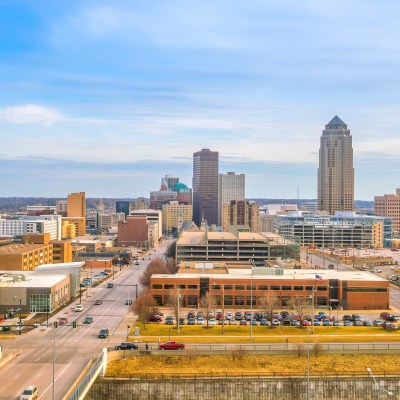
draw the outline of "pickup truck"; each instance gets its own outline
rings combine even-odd
[[[167,341],[169,342],[162,343],[160,344],[159,349],[162,350],[181,350],[185,349],[185,344],[181,343],[178,343],[174,341]]]

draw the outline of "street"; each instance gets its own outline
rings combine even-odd
[[[77,328],[59,325],[57,329],[52,326],[46,327],[39,327],[26,334],[17,337],[13,340],[2,340],[1,344],[5,353],[21,351],[19,355],[0,369],[1,388],[0,393],[0,400],[6,400],[18,398],[24,388],[31,384],[37,385],[39,389],[39,399],[52,399],[53,385],[53,355],[54,357],[54,386],[55,392],[54,399],[60,399],[68,391],[84,368],[92,358],[100,354],[103,347],[111,347],[125,340],[128,332],[128,324],[123,321],[128,315],[129,306],[124,305],[126,299],[135,299],[136,287],[132,285],[139,284],[139,277],[150,260],[145,256],[146,260],[141,260],[139,265],[132,264],[116,274],[115,279],[111,278],[97,287],[90,290],[89,296],[82,295],[83,312],[75,312],[74,307],[80,303],[78,299],[49,320],[50,325],[59,317],[68,317],[70,326],[75,319],[78,324]],[[98,333],[101,328],[109,328],[110,336],[106,339],[98,339]],[[169,242],[165,242],[150,257],[162,256]],[[93,316],[93,324],[82,325],[83,318],[89,315]],[[114,282],[114,288],[106,288],[106,282]],[[102,305],[93,305],[96,299],[102,299]]]

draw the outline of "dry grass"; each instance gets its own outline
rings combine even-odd
[[[175,355],[167,356],[136,356],[132,358],[110,362],[106,372],[107,376],[138,373],[143,374],[165,373],[182,374],[189,373],[212,374],[262,373],[266,374],[279,373],[307,373],[307,360],[306,355],[297,356],[296,354],[282,356],[278,355],[243,355],[243,357],[235,357],[230,354],[222,356],[204,356],[188,357]],[[310,373],[322,373],[343,374],[357,372],[366,374],[366,368],[371,366],[377,375],[382,372],[398,374],[398,365],[400,361],[400,355],[396,354],[386,355],[361,355],[357,354],[347,355],[329,355],[321,354],[316,357],[311,354],[310,367]]]
[[[225,334],[222,335],[221,326],[214,326],[208,328],[204,326],[181,326],[179,336],[175,326],[170,326],[163,324],[148,324],[145,330],[140,328],[141,340],[149,342],[158,342],[158,337],[162,341],[169,339],[169,337],[188,343],[223,343],[227,342],[234,343],[249,343],[250,339],[250,326],[229,325],[225,326]],[[322,343],[363,342],[378,341],[391,342],[400,341],[400,331],[395,331],[389,332],[380,327],[355,327],[315,327],[315,333],[309,337],[311,341],[317,340]],[[301,328],[293,327],[273,328],[258,326],[254,326],[252,331],[253,343],[281,343],[285,341],[287,337],[291,343],[298,342],[306,342],[308,339],[308,331],[306,327]]]

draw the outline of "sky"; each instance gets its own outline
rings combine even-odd
[[[221,172],[233,171],[246,174],[246,198],[297,198],[316,198],[319,141],[323,128],[336,114],[349,126],[353,139],[356,199],[373,200],[374,195],[393,193],[400,184],[400,111],[400,3],[396,1],[284,1],[254,0],[250,2],[229,0],[196,2],[188,0],[84,1],[33,1],[2,0],[0,6],[0,196],[66,197],[69,192],[85,191],[87,197],[135,198],[159,189],[164,174],[179,176],[181,181],[191,186],[193,153],[203,148],[219,151]]]

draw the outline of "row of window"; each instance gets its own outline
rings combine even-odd
[[[234,290],[241,291],[245,290],[248,291],[255,290],[290,291],[294,290],[297,291],[302,291],[304,290],[309,291],[313,291],[313,286],[289,286],[285,285],[281,286],[271,285],[272,286],[264,285],[228,285],[224,285],[224,290]],[[182,289],[197,290],[199,285],[193,284],[187,284],[189,285],[181,284],[177,285],[171,284],[153,284],[151,289]],[[316,286],[314,289],[317,291],[328,291],[327,286]],[[217,290],[219,291],[223,288],[219,285],[211,285],[209,290]]]

